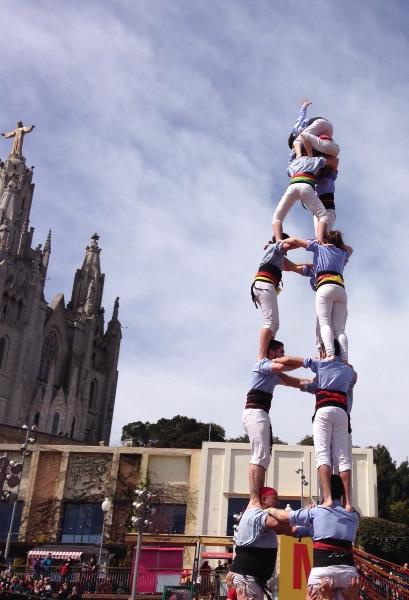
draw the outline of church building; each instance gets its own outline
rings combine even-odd
[[[27,168],[22,153],[23,137],[33,129],[25,127],[19,122],[16,129],[4,137],[15,137],[12,151],[5,162],[0,162],[0,423],[16,426],[33,425],[40,431],[63,437],[82,441],[87,444],[109,443],[118,375],[117,367],[121,337],[121,326],[118,318],[119,298],[115,300],[113,314],[106,328],[102,303],[104,280],[100,265],[99,237],[95,233],[86,249],[82,266],[76,272],[70,301],[66,305],[63,294],[57,294],[49,305],[45,300],[44,289],[51,252],[51,231],[44,246],[32,247],[34,228],[29,226],[30,213],[34,189],[32,169]]]

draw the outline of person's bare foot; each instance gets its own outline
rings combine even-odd
[[[329,500],[325,500],[319,505],[322,507],[332,507],[333,505],[332,499],[327,499]]]
[[[345,505],[345,510],[349,512],[356,512],[354,507],[350,504],[349,503]]]

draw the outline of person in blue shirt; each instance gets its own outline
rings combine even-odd
[[[274,339],[279,327],[279,316],[277,296],[280,291],[280,284],[282,280],[282,270],[288,270],[288,261],[286,258],[286,246],[281,242],[277,242],[274,237],[265,248],[265,252],[253,281],[251,288],[251,296],[256,308],[260,307],[263,317],[263,325],[260,333],[259,350],[258,360],[267,356],[268,346],[271,340]],[[284,233],[283,239],[290,237]]]
[[[273,234],[278,242],[283,240],[283,229],[282,224],[288,213],[296,202],[300,201],[304,207],[308,209],[317,219],[317,239],[322,242],[326,231],[328,230],[328,216],[325,208],[318,196],[315,189],[316,183],[316,179],[320,171],[326,167],[336,168],[338,163],[337,159],[323,156],[311,157],[306,156],[304,151],[301,157],[296,158],[288,165],[287,172],[290,178],[290,183],[280,200],[275,210],[273,217]]]
[[[290,161],[293,159],[294,155],[299,158],[302,152],[302,148],[304,148],[308,156],[313,156],[313,150],[318,151],[325,155],[333,157],[337,157],[340,151],[339,146],[332,138],[333,134],[333,127],[331,122],[327,119],[322,117],[306,118],[307,109],[312,103],[307,97],[303,103],[299,112],[295,123],[291,131],[288,142],[290,149]]]
[[[359,523],[359,515],[356,511],[350,512],[343,507],[341,501],[344,494],[344,488],[341,478],[337,475],[332,475],[330,480],[331,494],[333,498],[333,503],[331,507],[318,506],[302,508],[296,511],[281,510],[274,507],[268,508],[267,511],[275,520],[284,525],[289,525],[293,528],[297,528],[296,533],[300,529],[302,535],[311,537],[313,541],[313,564],[308,581],[310,596],[318,589],[323,579],[332,579],[332,587],[334,594],[334,599],[351,598],[357,598],[357,595],[346,594],[348,590],[357,590],[356,583],[358,576],[354,563],[352,549]]]
[[[316,312],[320,328],[321,337],[325,347],[327,358],[330,359],[334,357],[334,339],[337,338],[341,346],[341,356],[342,360],[348,361],[348,341],[345,330],[347,315],[347,297],[344,282],[343,273],[344,267],[353,251],[351,247],[344,244],[342,234],[338,231],[329,231],[324,238],[324,243],[320,244],[314,240],[305,240],[294,238],[286,239],[286,249],[304,248],[308,251],[314,252],[312,270],[305,273],[303,269],[295,269],[298,273],[311,275],[316,292]]]
[[[268,353],[266,358],[259,358],[253,367],[250,382],[250,388],[247,394],[246,404],[242,416],[242,422],[249,439],[251,447],[251,456],[249,469],[250,502],[259,502],[259,489],[264,486],[265,474],[271,460],[272,432],[269,411],[275,386],[281,384],[300,389],[305,382],[287,375],[283,371],[290,371],[298,367],[282,364],[275,359],[284,356],[284,344],[277,340],[271,340],[268,347]]]
[[[263,600],[266,583],[272,577],[275,567],[277,552],[277,533],[287,533],[291,536],[291,526],[287,524],[281,524],[264,510],[279,506],[277,491],[270,487],[263,487],[260,491],[260,500],[251,501],[241,517],[235,537],[235,556],[227,579],[236,587],[238,600]]]
[[[351,484],[352,459],[349,432],[350,428],[348,412],[351,406],[348,395],[356,378],[356,374],[351,366],[342,362],[339,357],[340,351],[340,345],[335,339],[335,356],[333,360],[295,357],[288,356],[279,358],[275,361],[294,368],[302,367],[311,369],[316,375],[313,389],[306,390],[315,394],[316,400],[313,418],[313,433],[316,463],[324,499],[323,506],[332,506],[330,480],[334,467],[338,467],[345,489],[346,510],[352,511]],[[301,389],[309,385],[299,380]]]
[[[326,166],[325,168],[318,172],[316,180],[316,192],[320,200],[326,209],[328,218],[327,231],[335,230],[334,229],[336,219],[335,200],[335,183],[338,174],[337,163],[335,163],[331,166]],[[314,214],[314,222],[315,232],[317,235],[318,220]],[[319,155],[315,151],[313,155]]]

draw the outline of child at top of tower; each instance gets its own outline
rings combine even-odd
[[[327,156],[337,157],[340,150],[339,145],[332,139],[333,133],[333,125],[329,120],[323,117],[315,117],[307,119],[306,114],[308,106],[313,103],[306,97],[301,107],[295,123],[292,129],[288,140],[290,151],[289,162],[293,161],[294,157],[300,158],[302,154],[302,146],[305,150],[308,157],[313,157],[313,150],[316,150]]]

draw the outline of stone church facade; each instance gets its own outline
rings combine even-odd
[[[17,426],[34,425],[41,431],[91,444],[109,443],[118,375],[117,367],[121,338],[121,327],[118,318],[118,297],[115,302],[112,316],[106,328],[102,303],[104,276],[101,272],[99,238],[95,233],[86,249],[82,266],[75,273],[71,299],[66,305],[63,294],[57,294],[49,305],[45,300],[44,289],[51,252],[51,231],[44,246],[32,247],[34,228],[28,226],[34,189],[32,169],[27,168],[22,153],[14,148],[5,163],[0,162],[0,423]]]

